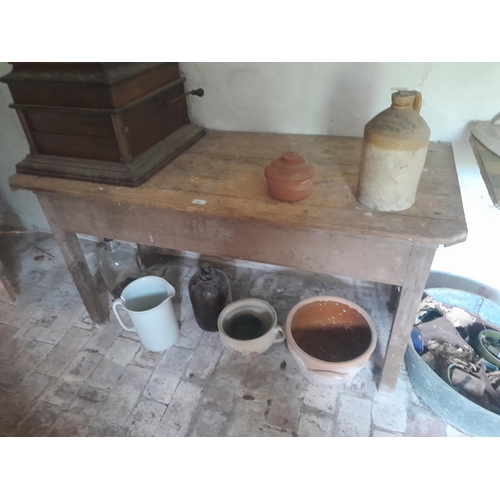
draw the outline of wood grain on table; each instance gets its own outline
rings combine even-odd
[[[315,229],[406,240],[424,243],[450,245],[466,240],[467,231],[451,143],[430,143],[426,162],[419,186],[416,202],[410,209],[395,213],[384,213],[371,210],[358,202],[355,196],[362,144],[362,138],[211,131],[206,136],[140,187],[133,188],[21,174],[10,177],[11,188],[66,195],[89,200],[114,202],[184,212],[194,212],[200,215]],[[313,191],[310,197],[300,202],[290,203],[276,201],[268,198],[263,170],[267,164],[287,150],[296,151],[314,164],[316,169]],[[198,204],[193,200],[204,200],[206,204]]]

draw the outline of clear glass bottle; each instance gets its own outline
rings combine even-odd
[[[217,321],[220,313],[232,300],[231,290],[228,277],[219,269],[212,268],[208,262],[203,262],[199,267],[199,271],[191,277],[189,284],[189,293],[195,319],[200,328],[206,331],[217,331]]]
[[[142,270],[136,250],[130,245],[126,243],[120,243],[111,239],[104,239],[105,245],[98,251],[98,266],[107,288],[114,298],[120,297],[122,291],[129,283],[142,276]]]

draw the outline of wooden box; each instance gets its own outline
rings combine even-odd
[[[17,172],[133,186],[140,184],[204,135],[205,129],[190,123],[187,111],[184,83],[185,79],[180,76],[178,63],[13,63],[13,71],[0,80],[9,86],[14,102],[11,107],[16,109],[30,146],[30,154],[16,166]]]

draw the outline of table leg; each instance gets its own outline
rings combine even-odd
[[[399,286],[393,285],[391,289],[391,292],[389,300],[387,303],[388,310],[393,314],[395,313],[399,301],[400,295],[401,290]]]
[[[57,213],[54,209],[48,197],[42,195],[38,195],[38,199],[48,221],[55,238],[78,291],[92,321],[98,325],[106,323],[109,318],[109,300],[107,292],[103,286],[103,281],[92,277],[77,237],[74,233],[66,232],[61,226],[58,221]]]
[[[390,393],[394,391],[403,362],[405,352],[411,332],[422,297],[431,267],[436,248],[435,246],[427,246],[415,244],[412,249],[393,322],[378,391],[385,393]]]
[[[4,267],[2,262],[0,260],[0,281],[12,301],[16,301],[16,294],[14,288],[11,284],[7,278],[4,273]]]

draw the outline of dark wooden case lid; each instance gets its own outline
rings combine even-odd
[[[181,77],[178,62],[162,63],[127,62],[113,63],[30,63],[14,63],[12,72],[4,76],[0,81],[8,84],[15,104],[105,109],[119,108]]]

